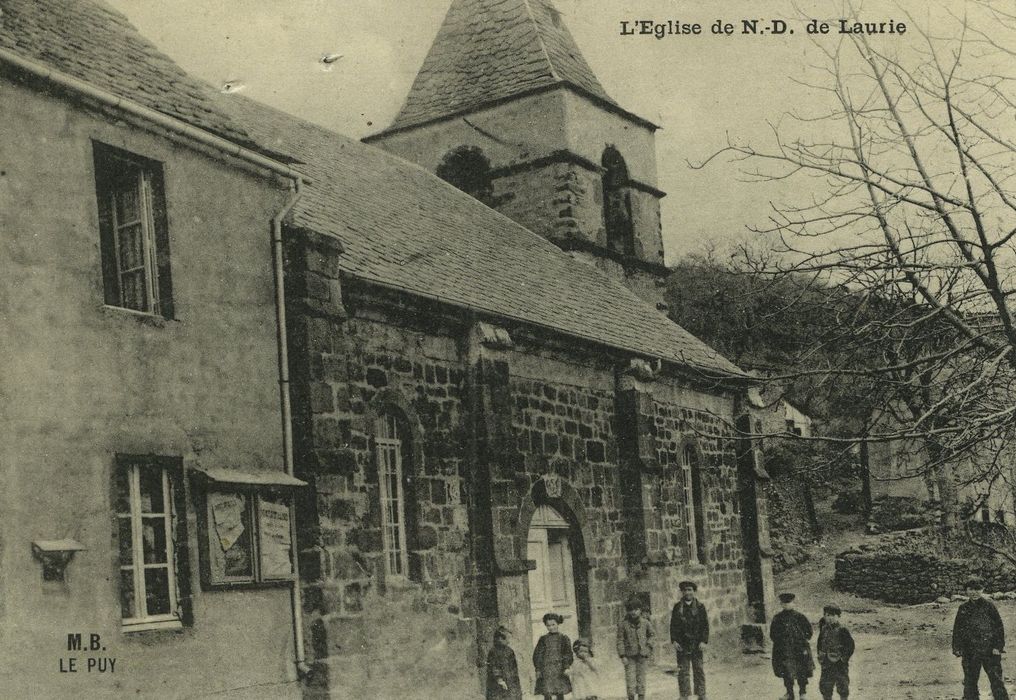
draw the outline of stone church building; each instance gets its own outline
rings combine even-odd
[[[143,695],[154,681],[192,692],[236,692],[245,677],[279,695],[388,698],[479,697],[485,653],[498,624],[511,628],[525,686],[531,682],[530,652],[549,610],[563,614],[566,634],[586,637],[608,659],[625,599],[640,596],[663,640],[680,579],[694,578],[720,632],[764,622],[772,610],[764,473],[749,440],[752,382],[746,374],[666,318],[656,284],[665,274],[652,124],[620,107],[599,83],[549,0],[455,0],[404,105],[390,127],[361,143],[234,94],[218,94],[185,75],[115,12],[92,2],[6,0],[0,32],[5,151],[0,210],[14,272],[4,283],[6,322],[21,333],[1,376],[17,371],[26,387],[45,377],[44,392],[1,388],[21,406],[1,458],[10,472],[0,535],[0,563],[26,573],[0,579],[3,628],[63,630],[68,612],[81,630],[99,629],[129,662],[118,688]],[[38,588],[26,542],[66,568],[66,577]],[[239,634],[245,639],[224,674],[209,654]],[[47,287],[38,273],[59,258],[74,285]],[[74,505],[39,480],[56,478],[80,500]],[[51,638],[24,637],[21,649],[45,650]],[[60,196],[60,213],[42,206]]]

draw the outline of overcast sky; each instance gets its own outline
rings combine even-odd
[[[578,44],[609,94],[622,106],[664,127],[657,134],[660,188],[669,193],[663,204],[665,241],[670,263],[709,240],[729,241],[743,235],[747,224],[764,220],[769,199],[781,197],[779,189],[741,182],[735,165],[720,162],[702,171],[689,170],[686,160],[699,161],[723,145],[728,133],[737,140],[764,140],[783,111],[808,106],[814,99],[792,79],[804,77],[805,66],[818,60],[818,49],[808,40],[800,14],[828,19],[837,15],[829,2],[810,0],[724,0],[720,2],[681,0],[554,0]],[[351,136],[362,137],[388,125],[398,109],[452,0],[233,0],[227,3],[202,0],[108,0],[183,68],[214,84],[241,80],[246,95]],[[708,29],[716,18],[739,24],[742,18],[787,19],[794,36],[715,36]],[[622,20],[675,20],[702,25],[703,35],[657,38],[619,35]],[[905,20],[899,7],[880,0],[867,2],[862,12],[865,21]],[[883,39],[903,46],[920,41],[916,31]],[[327,72],[318,61],[324,52],[343,55]],[[903,1],[904,7],[925,17],[925,1]],[[962,8],[964,0],[947,0],[953,7]],[[832,44],[837,36],[819,38]]]

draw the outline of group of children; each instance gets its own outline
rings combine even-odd
[[[770,629],[770,637],[772,641],[772,666],[775,675],[783,680],[786,692],[781,700],[795,700],[795,681],[801,698],[805,700],[807,684],[814,671],[814,665],[810,645],[812,626],[806,617],[794,608],[795,594],[782,592],[779,597],[783,610],[774,616]],[[840,621],[841,609],[834,605],[826,605],[823,610],[823,616],[819,624],[819,634],[817,644],[817,653],[821,671],[819,687],[823,700],[832,700],[834,691],[844,700],[849,697],[849,661],[855,649],[854,641],[848,629]]]
[[[567,693],[574,700],[598,700],[599,672],[594,661],[592,648],[589,642],[580,638],[572,642],[559,629],[564,617],[551,611],[543,616],[543,622],[548,631],[539,640],[532,656],[536,678],[534,693],[548,700],[562,700]],[[642,607],[638,600],[632,598],[626,605],[626,615],[618,625],[617,638],[617,652],[624,665],[629,698],[633,700],[644,700],[647,664],[653,649],[653,628],[642,616]],[[509,631],[503,625],[496,630],[487,661],[487,700],[521,700],[522,694],[515,654],[511,648]]]
[[[573,643],[559,629],[564,617],[551,611],[542,618],[548,632],[539,639],[533,654],[536,679],[534,692],[547,700],[562,700],[570,693],[572,700],[597,700],[598,672],[589,642],[579,638]],[[782,700],[795,700],[795,682],[804,700],[808,681],[815,669],[810,647],[812,625],[803,614],[794,609],[795,594],[784,593],[779,596],[783,610],[774,617],[769,631],[773,647],[772,664],[774,674],[785,682],[786,694]],[[817,649],[821,673],[819,687],[823,700],[832,700],[834,691],[844,700],[849,696],[849,661],[854,651],[854,641],[848,629],[840,623],[841,609],[827,604],[820,622]],[[646,700],[646,668],[653,651],[654,635],[652,625],[642,615],[642,604],[635,597],[626,603],[626,614],[617,627],[617,653],[624,666],[628,700]],[[676,646],[680,668],[682,697],[689,697],[689,667],[694,666],[696,695],[701,700],[705,700],[705,680],[701,665],[701,644],[708,642],[708,621],[702,625],[692,624],[698,615],[705,618],[705,611],[694,597],[694,584],[681,585],[683,596],[672,615],[683,615],[678,626],[683,632],[675,636],[673,623],[671,635]],[[497,628],[487,662],[487,700],[522,700],[522,693],[515,654],[511,648],[509,632],[504,626]]]

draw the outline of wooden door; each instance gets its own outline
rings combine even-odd
[[[534,514],[528,537],[527,557],[536,563],[536,567],[529,572],[529,587],[533,636],[534,644],[546,631],[542,621],[544,614],[554,612],[564,617],[564,621],[560,627],[561,631],[573,640],[578,636],[578,621],[569,527],[566,521],[554,510],[547,506],[541,506]]]

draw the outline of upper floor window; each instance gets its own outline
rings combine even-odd
[[[601,163],[604,169],[602,179],[603,201],[603,212],[607,247],[614,252],[626,255],[634,255],[634,238],[631,194],[628,188],[630,179],[627,167],[621,154],[613,147],[608,147],[603,154]]]
[[[96,142],[94,152],[105,304],[171,319],[173,310],[169,260],[169,245],[162,171],[161,164]]]
[[[171,458],[122,456],[118,459],[114,493],[120,576],[119,585],[122,620],[125,629],[147,629],[180,625],[184,616],[180,601],[186,598],[180,590],[179,562],[187,560],[178,550],[178,543],[186,541],[184,526],[186,518],[176,509],[180,502],[179,460]]]
[[[704,500],[701,472],[694,446],[689,444],[684,447],[682,453],[682,465],[684,500],[687,520],[687,540],[689,556],[689,561],[695,563],[706,563],[706,544]]]
[[[477,199],[489,205],[492,199],[493,189],[490,162],[481,149],[473,146],[461,146],[446,153],[436,170],[437,176]]]
[[[410,567],[409,548],[411,536],[408,522],[411,518],[413,505],[408,497],[410,492],[407,459],[408,436],[400,420],[392,412],[385,412],[378,417],[375,429],[375,444],[379,482],[379,494],[381,509],[381,522],[386,575],[394,577],[410,577]]]

